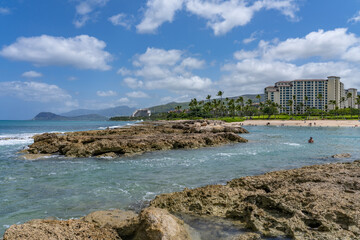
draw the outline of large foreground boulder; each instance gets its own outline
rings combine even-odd
[[[188,230],[183,221],[172,215],[166,210],[157,208],[148,208],[143,210],[140,214],[140,226],[134,239],[135,240],[190,240],[191,238],[189,234]]]
[[[81,219],[85,221],[94,224],[97,226],[104,228],[104,227],[109,228],[116,230],[119,235],[124,238],[128,238],[134,235],[139,225],[139,218],[137,214],[131,211],[113,210],[107,211],[99,211],[93,212]]]
[[[105,227],[101,228],[91,223],[89,223],[79,220],[69,220],[65,221],[53,220],[33,220],[26,223],[19,225],[13,225],[8,229],[6,231],[3,238],[5,240],[38,240],[42,239],[63,240],[81,240],[85,239],[100,240],[116,240],[121,239],[114,229],[108,228]]]

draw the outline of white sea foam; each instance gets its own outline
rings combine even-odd
[[[33,141],[32,137],[38,133],[22,133],[20,134],[8,134],[0,135],[0,146],[20,145],[25,145],[33,143]]]
[[[295,143],[283,143],[283,144],[291,146],[301,146],[301,144]]]

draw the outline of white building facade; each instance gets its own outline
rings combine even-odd
[[[290,81],[284,81],[276,82],[274,86],[265,87],[265,99],[277,103],[280,107],[280,112],[291,112],[302,113],[307,109],[318,109],[326,111],[335,109],[336,107],[341,108],[348,108],[346,107],[356,108],[357,89],[351,88],[347,90],[344,89],[344,84],[340,81],[340,77],[331,76],[326,79],[302,79]]]

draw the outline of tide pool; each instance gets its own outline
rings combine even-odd
[[[37,133],[46,132],[98,129],[115,126],[122,126],[133,123],[127,122],[48,122],[26,121],[0,121],[0,236],[10,224],[22,223],[31,219],[53,217],[64,219],[81,217],[93,211],[116,208],[137,210],[158,194],[182,190],[186,187],[193,188],[210,184],[222,184],[231,179],[249,175],[256,175],[271,171],[300,167],[305,165],[322,164],[340,161],[352,161],[360,158],[360,128],[342,128],[247,126],[250,134],[241,135],[249,140],[249,143],[235,144],[220,147],[191,150],[177,150],[147,153],[139,156],[114,159],[98,159],[94,158],[78,159],[68,159],[61,157],[55,157],[34,161],[26,161],[19,158],[17,152],[32,142],[31,136]],[[349,159],[333,159],[329,157],[338,153],[350,153],[353,157]],[[315,144],[306,143],[310,136],[314,138]]]

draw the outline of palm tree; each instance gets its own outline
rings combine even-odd
[[[356,103],[358,106],[358,111],[359,109],[358,116],[358,120],[360,120],[360,94],[359,97],[358,95],[356,99]]]
[[[293,104],[294,104],[293,108],[295,111],[296,107],[295,109],[296,103],[296,95],[291,96],[293,97]],[[297,112],[296,113],[297,115]]]
[[[261,95],[258,94],[256,97],[257,100],[258,98],[258,102],[260,105],[261,99]]]
[[[217,96],[218,96],[220,97],[220,101],[219,106],[220,106],[220,110],[223,114],[223,110],[222,97],[224,92],[222,91],[218,91]]]
[[[244,102],[244,98],[241,96],[237,98],[236,103],[239,104],[238,111],[239,109],[239,113],[241,113],[241,111],[243,108]]]
[[[292,105],[293,107],[293,100],[288,100],[287,105],[288,105],[290,109],[289,113],[290,111],[290,115],[292,115],[293,110]]]
[[[305,95],[304,97],[305,103],[303,106],[304,107],[305,106],[306,107],[307,106],[308,96]],[[303,111],[304,113],[304,110]]]
[[[318,101],[318,106],[321,105],[322,106],[323,105],[319,103],[321,102],[322,103],[321,99],[322,100],[323,99],[323,95],[320,93],[319,93],[316,98],[320,101]],[[321,111],[322,117],[323,119],[323,108],[321,107],[322,113]]]

